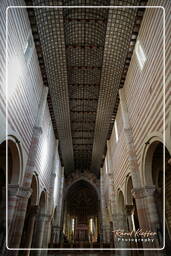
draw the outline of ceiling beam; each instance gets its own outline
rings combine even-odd
[[[129,50],[130,41],[135,23],[136,16],[137,10],[135,9],[110,9],[108,19],[106,38],[104,51],[102,72],[101,73],[101,82],[98,103],[96,119],[94,138],[93,148],[92,155],[92,161],[91,170],[98,174],[99,174],[100,169],[106,143],[112,115],[115,104],[117,97],[118,91],[120,84],[121,76],[123,71],[128,50]],[[118,42],[122,40],[122,45]],[[110,2],[114,4],[113,0]],[[112,70],[112,72],[108,71]]]
[[[65,172],[69,172],[74,170],[74,160],[72,140],[71,129],[69,100],[68,89],[67,70],[64,34],[63,9],[49,9],[45,8],[41,9],[37,8],[34,10],[38,32],[43,53],[48,82],[53,106],[54,116],[56,123],[57,130],[59,138],[63,162],[65,168]],[[38,0],[33,0],[33,5],[38,5],[40,4]],[[55,21],[55,23],[51,22],[46,22],[50,16],[50,19]],[[53,33],[50,32],[53,31]]]

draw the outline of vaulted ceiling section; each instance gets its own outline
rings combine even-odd
[[[64,164],[66,175],[75,170],[79,171],[90,170],[99,175],[99,171],[104,159],[106,147],[106,141],[110,138],[119,101],[118,98],[118,89],[123,86],[144,12],[144,8],[98,8],[95,6],[130,6],[145,5],[146,1],[133,0],[113,1],[107,0],[103,1],[99,0],[94,1],[72,0],[57,1],[41,0],[27,1],[27,5],[42,6],[61,6],[61,8],[28,8],[28,12],[29,16],[44,82],[49,88],[49,93],[48,102],[53,123],[55,133],[60,142],[60,150],[62,163]],[[71,6],[68,8],[62,8],[62,6]],[[91,5],[93,8],[87,7]]]

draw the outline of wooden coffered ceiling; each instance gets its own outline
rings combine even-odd
[[[126,75],[129,65],[144,12],[144,8],[98,8],[95,6],[130,6],[145,5],[147,1],[131,0],[104,0],[106,1],[98,0],[94,1],[88,0],[65,0],[61,1],[39,0],[31,0],[26,2],[28,6],[70,6],[70,8],[27,8],[43,78],[45,85],[49,87],[49,91],[48,102],[55,133],[60,143],[60,154],[61,160],[65,168],[66,175],[75,170],[79,171],[90,170],[99,175],[100,168],[103,163],[106,149],[106,141],[110,138],[119,102],[118,95],[118,89],[123,87]],[[87,7],[91,5],[95,8]]]

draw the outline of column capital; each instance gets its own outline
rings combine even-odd
[[[49,214],[40,214],[38,217],[38,221],[42,221],[42,222],[46,221],[50,221],[52,216]]]
[[[135,187],[132,191],[132,193],[135,199],[137,199],[144,198],[149,196],[153,196],[156,190],[156,187],[153,185],[149,186],[147,186],[140,188],[136,188],[135,190]]]
[[[140,199],[145,197],[144,190],[144,188],[136,188],[132,189],[132,194],[135,199]]]
[[[23,198],[29,199],[29,197],[30,197],[32,193],[32,189],[27,187],[20,187],[17,194],[18,197]]]
[[[150,185],[152,186],[146,186],[144,187],[145,195],[146,196],[153,196],[156,190],[156,189],[155,185]]]
[[[135,210],[135,206],[133,205],[126,205],[126,207],[125,205],[126,213],[128,216],[133,214],[134,210]]]
[[[11,196],[13,196],[17,195],[18,191],[19,191],[20,187],[19,185],[9,184],[8,185],[8,191]]]

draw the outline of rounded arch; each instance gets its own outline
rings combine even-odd
[[[162,145],[163,145],[163,150],[167,151],[170,155],[171,153],[168,146],[169,145],[164,145],[162,136],[159,134],[155,134],[152,136],[148,136],[145,142],[145,143],[142,154],[141,161],[141,169],[140,167],[141,173],[141,178],[143,186],[153,185],[154,184],[152,174],[152,161],[153,155],[155,151],[159,144]]]
[[[38,177],[36,173],[34,173],[32,179],[31,187],[32,189],[32,193],[30,198],[31,200],[31,205],[38,205],[39,199],[39,181]]]
[[[20,244],[20,248],[26,248],[30,246],[28,237],[30,233],[32,228],[33,228],[32,225],[35,226],[34,225],[31,221],[33,217],[34,215],[35,217],[38,208],[39,196],[39,185],[38,178],[35,172],[32,177],[31,186],[32,192],[29,198],[27,206],[26,212],[23,229],[22,234],[22,236]],[[30,224],[31,222],[32,224],[31,226]]]
[[[85,177],[80,177],[76,179],[67,186],[65,192],[65,198],[70,188],[76,183],[82,180],[83,181],[87,182],[88,183],[96,190],[98,197],[99,200],[100,198],[100,194],[99,190],[96,185],[96,183],[95,185],[92,181]]]
[[[118,200],[117,199],[118,207],[118,213],[119,213],[123,214],[125,211],[125,204],[124,195],[121,189],[118,189],[118,198],[117,196]]]
[[[81,178],[73,181],[67,189],[67,193],[65,195],[65,203],[63,225],[63,231],[65,235],[69,241],[75,241],[76,243],[80,241],[88,242],[91,236],[93,237],[93,241],[97,241],[98,234],[100,226],[99,217],[100,219],[99,212],[100,207],[97,189],[88,181],[83,178]],[[90,228],[90,220],[91,220],[93,228]],[[70,224],[68,227],[68,222]]]
[[[54,209],[53,208],[52,218],[54,222],[55,222],[55,221],[57,214],[57,209],[58,209],[56,205]]]
[[[125,187],[125,204],[128,205],[133,205],[133,200],[132,191],[133,187],[132,178],[131,174],[128,174],[127,178],[126,176]]]
[[[163,140],[159,137],[151,137],[146,143],[145,148],[143,153],[142,164],[142,174],[143,182],[144,186],[151,186],[154,190],[154,202],[157,219],[157,223],[155,223],[155,227],[156,227],[159,239],[159,243],[163,243],[162,237],[163,237],[163,217],[164,197],[163,189],[164,187],[164,178],[166,182],[165,190],[166,188],[166,194],[170,194],[170,189],[167,189],[171,186],[169,182],[171,175],[169,163],[170,155],[169,147],[163,143]],[[165,230],[166,244],[166,248],[170,248],[171,251],[169,233],[169,229],[171,226],[171,222]],[[166,223],[169,219],[168,216],[170,216],[171,209],[166,201],[166,206],[165,210],[166,216]]]
[[[42,214],[46,214],[47,210],[47,196],[45,190],[42,190],[40,195],[39,202],[39,214],[41,215]]]
[[[9,135],[6,139],[5,141],[4,139],[0,145],[1,157],[4,158],[1,162],[1,169],[4,169],[5,177],[6,175],[6,169],[8,169],[8,184],[16,185],[20,185],[21,184],[23,165],[23,159],[22,150],[19,141],[16,137],[12,136]],[[8,161],[6,167],[6,155]]]

